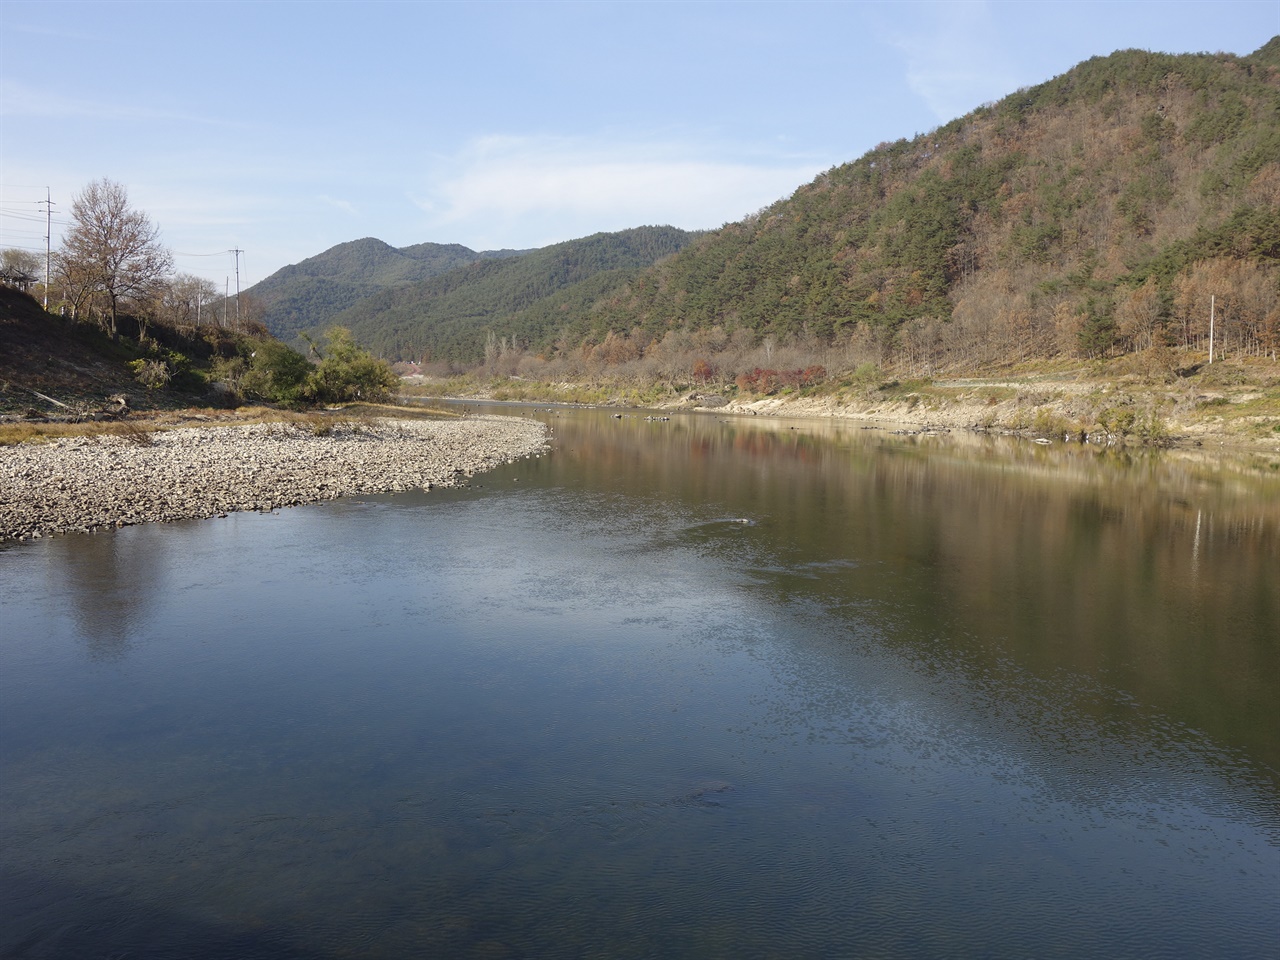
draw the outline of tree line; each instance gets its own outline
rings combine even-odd
[[[259,308],[251,301],[233,301],[221,295],[210,280],[175,271],[172,253],[161,243],[159,226],[130,203],[126,186],[105,178],[92,182],[72,198],[70,226],[52,259],[47,294],[52,311],[95,326],[111,340],[129,339],[135,357],[130,364],[138,381],[149,390],[163,389],[181,379],[186,387],[219,383],[222,394],[297,405],[384,399],[398,381],[388,365],[357,344],[347,329],[333,328],[304,355],[273,338],[258,318]],[[3,266],[34,276],[33,256],[17,249],[2,253]]]

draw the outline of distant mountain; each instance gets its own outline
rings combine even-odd
[[[366,238],[340,244],[299,263],[283,267],[245,292],[262,304],[264,322],[272,333],[287,340],[301,331],[327,326],[333,316],[364,298],[390,287],[418,282],[462,266],[484,260],[517,256],[523,251],[503,250],[478,253],[462,245],[425,243],[395,249],[377,238]]]
[[[429,357],[433,359],[473,362],[483,358],[487,335],[516,338],[524,343],[549,341],[570,314],[584,311],[593,300],[694,241],[698,235],[669,226],[645,226],[613,233],[602,233],[503,258],[481,260],[418,283],[393,286],[363,298],[331,319],[351,329],[362,343],[377,354],[392,359]]]

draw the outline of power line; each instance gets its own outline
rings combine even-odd
[[[46,215],[42,213],[37,214],[17,213],[0,210],[0,218],[33,222],[45,223],[47,219]],[[59,225],[68,225],[70,221],[59,218],[53,221]]]

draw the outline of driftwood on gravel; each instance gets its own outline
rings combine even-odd
[[[307,426],[279,423],[240,426],[184,428],[129,437],[79,437],[0,448],[0,540],[30,538],[145,522],[212,517],[234,511],[264,510],[358,494],[458,485],[469,474],[542,452],[546,447],[545,427],[535,421],[506,417],[479,417],[455,421],[377,420],[364,424],[337,424],[323,437]]]

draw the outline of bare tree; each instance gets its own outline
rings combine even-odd
[[[161,297],[159,314],[162,321],[174,327],[196,327],[200,322],[217,323],[212,305],[221,300],[221,293],[212,281],[190,274],[183,273],[174,276],[165,287]]]
[[[71,210],[74,223],[64,239],[61,259],[68,265],[65,272],[84,278],[94,292],[102,294],[109,320],[108,331],[114,337],[118,309],[123,302],[151,299],[172,268],[172,256],[159,242],[159,231],[144,212],[131,209],[125,186],[104,178],[93,182],[73,198]]]
[[[1161,318],[1162,306],[1158,282],[1154,276],[1121,300],[1116,309],[1116,317],[1120,334],[1126,338],[1135,350],[1146,350],[1153,346],[1156,331]]]
[[[0,249],[0,269],[23,273],[36,278],[43,276],[44,261],[42,257],[28,251],[17,248]]]
[[[52,285],[60,291],[59,296],[65,307],[69,307],[73,318],[79,318],[82,310],[86,311],[91,317],[94,309],[97,292],[96,284],[87,267],[80,262],[70,259],[60,251],[53,256],[53,272]]]

